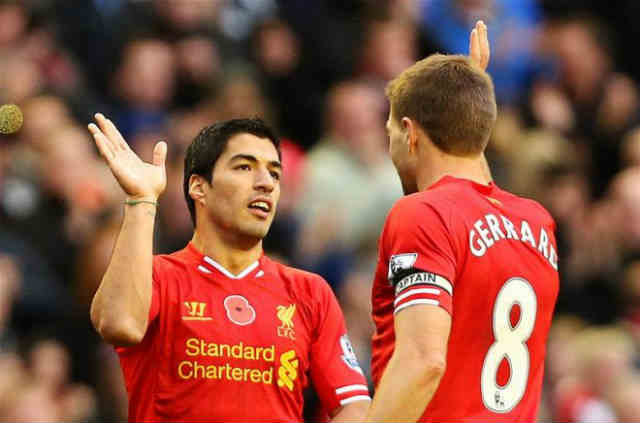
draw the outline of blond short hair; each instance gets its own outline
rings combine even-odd
[[[493,82],[488,74],[473,64],[467,56],[435,54],[417,62],[405,70],[388,84],[386,92],[393,111],[393,118],[399,120],[406,116],[418,123],[437,147],[445,153],[461,156],[469,156],[481,153],[486,148],[497,114],[497,110]]]

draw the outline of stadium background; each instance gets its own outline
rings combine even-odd
[[[351,336],[363,366],[368,369],[370,336],[369,297],[376,257],[376,241],[388,209],[402,192],[386,153],[384,83],[414,61],[433,52],[467,53],[468,32],[478,17],[487,22],[492,46],[491,71],[501,107],[487,155],[498,185],[538,200],[550,210],[558,224],[561,282],[557,313],[549,342],[547,371],[540,421],[640,421],[640,161],[640,61],[637,46],[640,35],[640,3],[632,0],[179,0],[0,0],[0,103],[18,103],[26,118],[21,132],[0,138],[0,420],[102,421],[126,418],[126,397],[115,353],[93,332],[88,316],[89,303],[108,261],[121,216],[123,196],[96,151],[85,127],[97,110],[113,118],[136,151],[147,160],[157,139],[169,142],[168,187],[160,202],[155,252],[171,252],[185,245],[192,230],[182,191],[182,158],[185,147],[201,127],[219,119],[257,114],[274,125],[285,139],[283,195],[275,223],[265,243],[266,251],[288,263],[320,273],[331,283],[343,306]]]

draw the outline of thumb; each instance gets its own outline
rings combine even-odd
[[[156,143],[153,152],[153,157],[152,161],[153,165],[158,166],[164,168],[166,160],[167,152],[167,143],[163,141]]]
[[[478,31],[474,28],[471,32],[470,36],[469,49],[469,55],[472,62],[476,65],[480,67],[481,65],[481,60],[480,45],[478,37]]]

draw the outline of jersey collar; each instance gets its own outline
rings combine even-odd
[[[487,185],[482,184],[469,180],[470,179],[459,178],[449,175],[445,175],[436,182],[429,187],[428,190],[451,183],[467,185],[471,187],[475,190],[483,194],[490,194],[496,187],[495,183],[492,181]]]
[[[255,261],[242,271],[236,275],[233,274],[221,265],[214,260],[208,256],[203,256],[204,262],[211,266],[220,272],[227,277],[231,279],[242,279],[254,270],[256,269],[259,264],[259,261]]]
[[[190,241],[187,247],[198,259],[199,264],[197,268],[201,272],[207,274],[219,273],[228,278],[231,279],[237,280],[245,278],[258,268],[264,256],[264,253],[260,259],[253,262],[242,271],[235,275],[215,260],[199,251]]]

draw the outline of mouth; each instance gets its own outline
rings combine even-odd
[[[256,199],[249,203],[248,207],[251,213],[265,220],[270,214],[272,209],[272,204],[269,200],[263,199]]]

